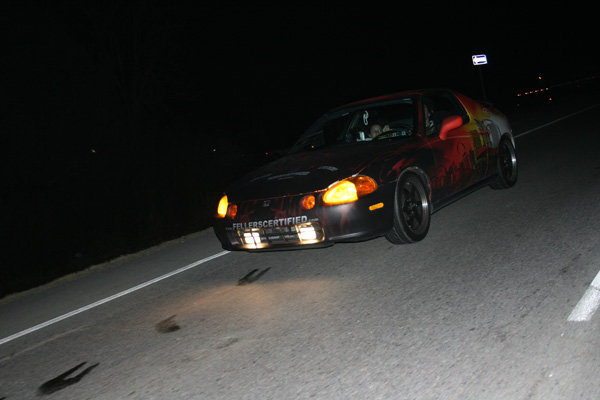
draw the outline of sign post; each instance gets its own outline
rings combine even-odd
[[[477,55],[473,55],[472,57],[473,65],[478,66],[484,65],[488,63],[487,60],[487,56],[484,54],[481,54]],[[482,70],[481,68],[478,68],[479,70],[481,85],[482,87],[483,99],[487,101],[486,96],[483,77]]]

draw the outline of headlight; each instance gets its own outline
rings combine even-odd
[[[228,205],[228,199],[226,195],[224,195],[220,200],[218,204],[217,213],[217,217],[219,218],[223,218],[226,216]]]
[[[355,201],[364,196],[373,192],[377,189],[377,184],[372,178],[365,176],[356,176],[337,182],[329,187],[325,193],[324,192],[323,200],[326,205],[332,205],[348,203]]]

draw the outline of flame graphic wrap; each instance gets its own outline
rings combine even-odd
[[[504,115],[490,105],[481,104],[454,91],[432,91],[406,92],[357,103],[334,110],[323,117],[325,121],[303,136],[311,146],[258,169],[230,187],[227,192],[230,205],[235,204],[237,211],[235,217],[215,218],[214,230],[224,248],[231,250],[261,250],[332,245],[336,242],[364,240],[382,235],[391,230],[395,219],[396,186],[403,174],[410,173],[417,175],[423,183],[429,197],[432,213],[472,189],[489,183],[497,174],[499,147],[502,138],[507,138],[515,145],[510,126]],[[343,204],[327,205],[323,202],[323,195],[330,185],[356,175],[368,176],[377,183],[377,189],[355,201]],[[382,139],[365,139],[368,124],[374,123],[375,107],[381,104],[390,109],[398,104],[406,109],[403,120]],[[336,145],[319,145],[327,142],[329,119],[348,130],[337,135],[338,140],[346,140]],[[304,210],[302,199],[310,195],[315,196],[314,207]],[[356,121],[363,123],[360,132],[350,129]],[[432,110],[441,115],[436,122]]]

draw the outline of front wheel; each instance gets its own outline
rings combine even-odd
[[[424,239],[429,230],[431,213],[428,193],[421,179],[415,174],[410,173],[403,176],[400,180],[397,185],[395,196],[393,228],[389,232],[385,234],[386,239],[394,244],[402,244],[413,243]]]
[[[490,186],[494,189],[504,189],[512,187],[516,184],[518,174],[518,170],[516,153],[511,141],[507,138],[503,138],[499,145],[497,158],[496,177],[495,181],[492,182]]]

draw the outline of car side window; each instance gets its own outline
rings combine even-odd
[[[377,102],[371,105],[353,107],[336,111],[329,115],[325,115],[309,128],[291,148],[290,154],[314,150],[325,147],[342,146],[362,142],[367,142],[378,140],[404,138],[410,137],[417,126],[417,103],[411,96],[387,101]]]
[[[355,113],[354,119],[349,128],[350,135],[357,141],[368,141],[411,136],[415,125],[415,107],[411,98],[407,98],[394,102],[362,109]]]

